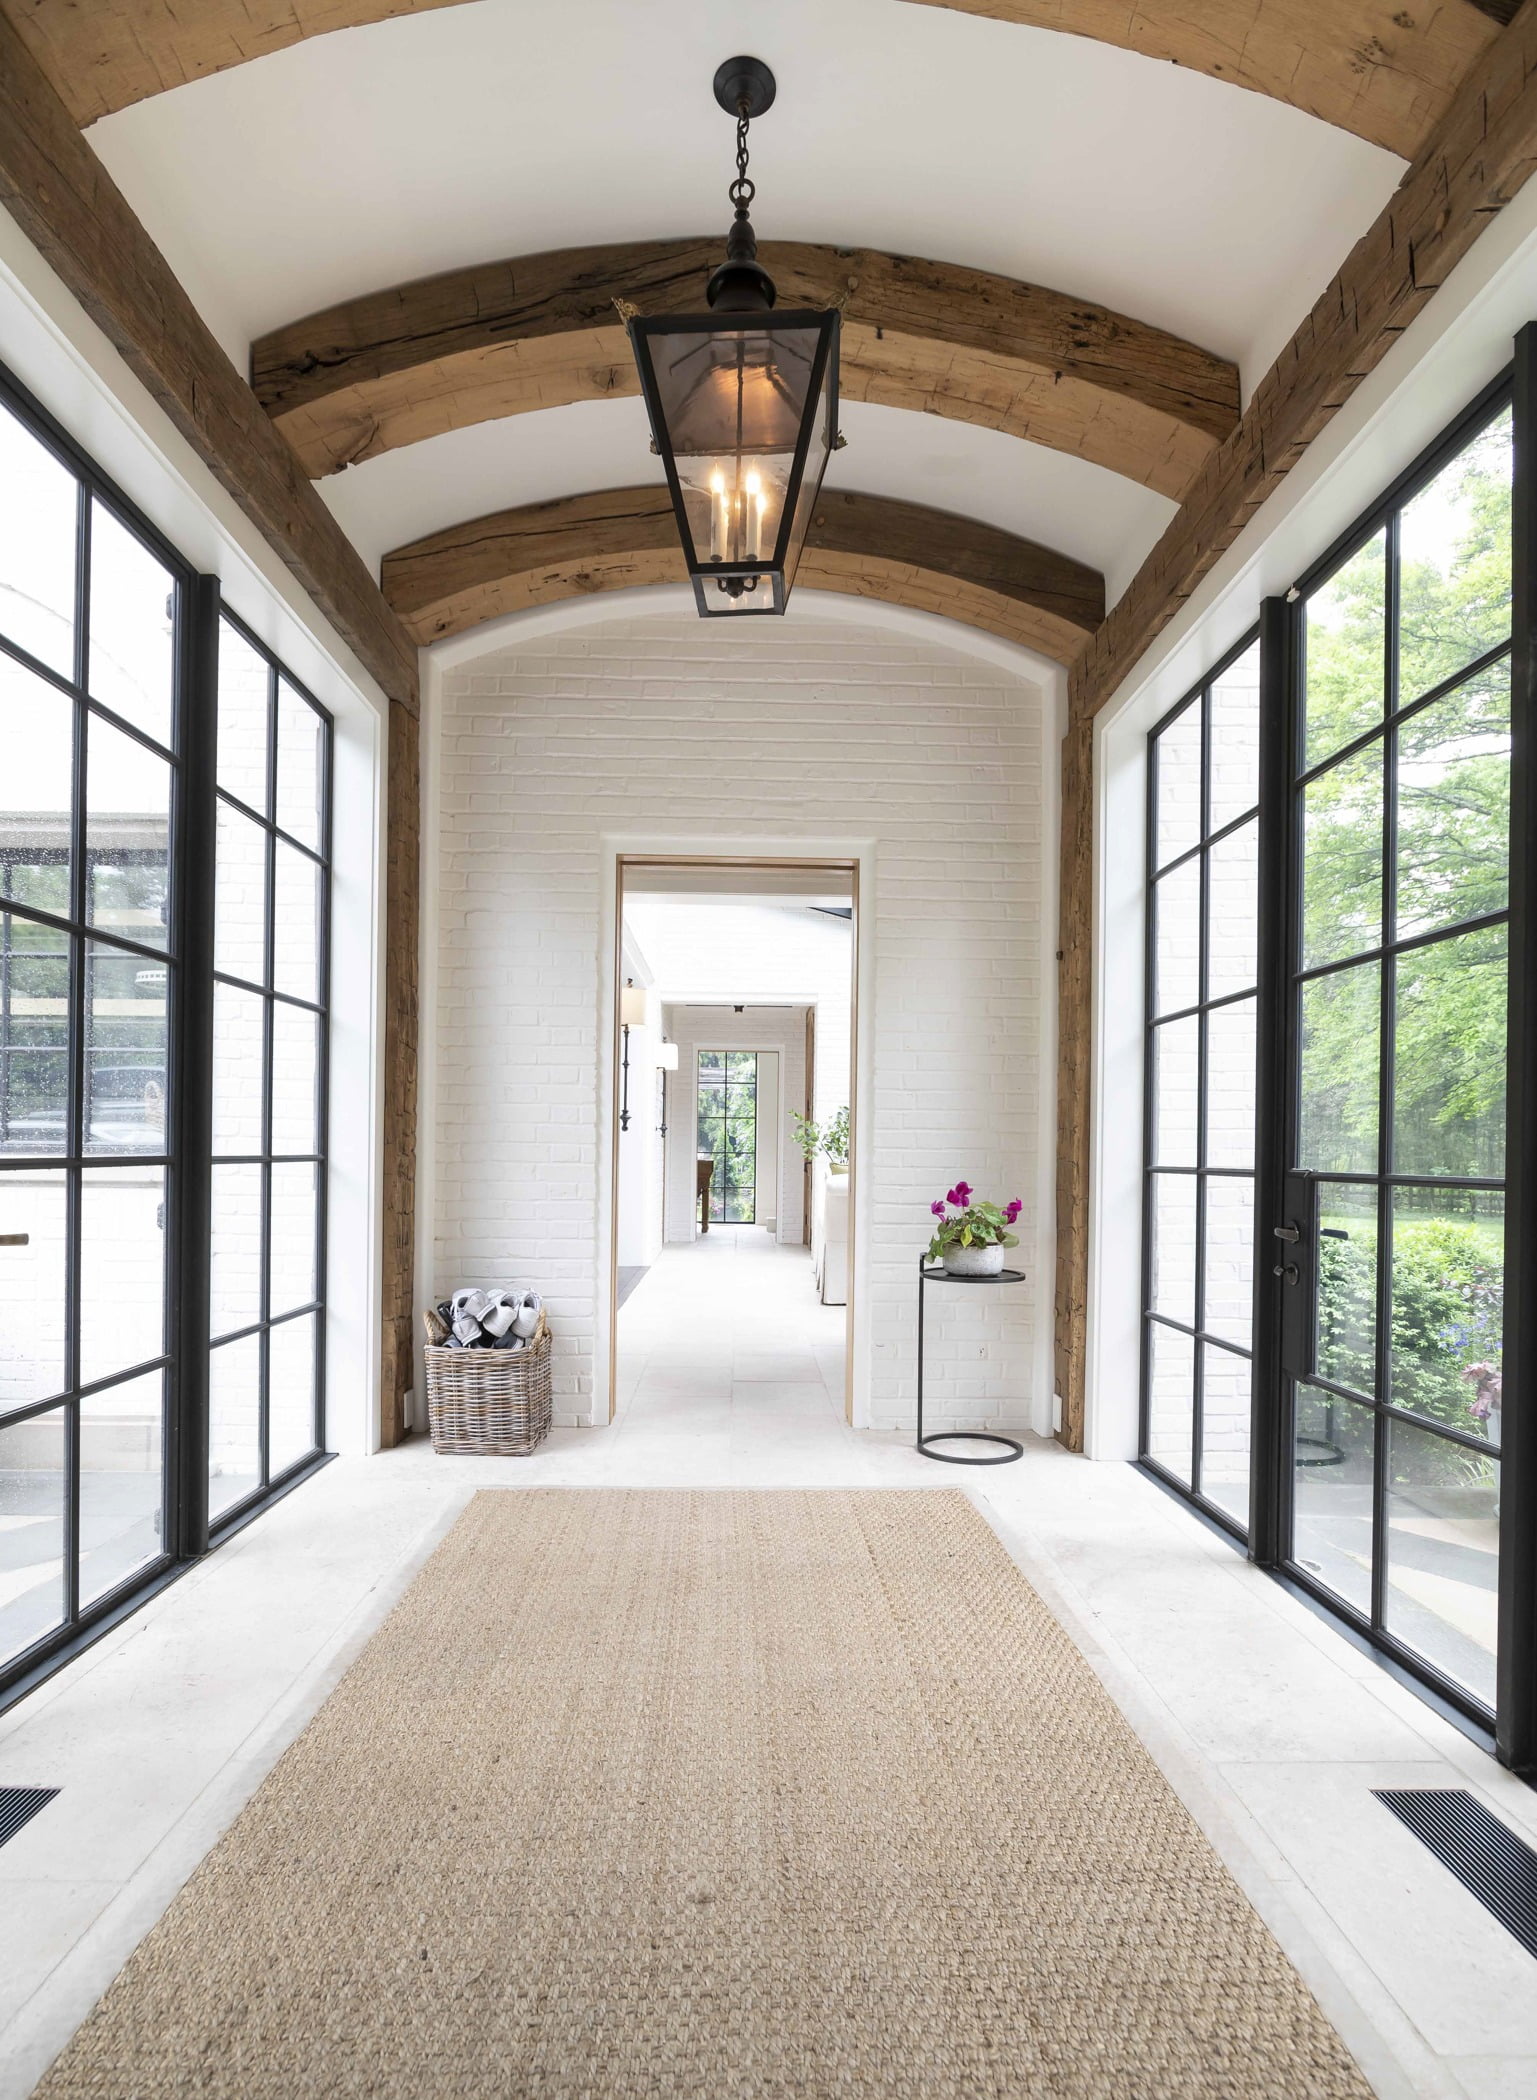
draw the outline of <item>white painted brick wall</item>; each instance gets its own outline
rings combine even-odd
[[[442,719],[434,1286],[528,1277],[546,1292],[557,1337],[557,1419],[585,1419],[592,1403],[602,1218],[608,1201],[607,1106],[598,1086],[606,838],[731,843],[877,841],[873,897],[866,894],[864,938],[873,944],[873,996],[860,1021],[872,1034],[874,1074],[862,1167],[870,1206],[871,1419],[878,1428],[911,1424],[914,1394],[915,1262],[928,1234],[928,1203],[960,1175],[986,1194],[1026,1199],[1021,1232],[1032,1233],[1041,1117],[1044,700],[1033,682],[938,642],[820,621],[723,628],[668,614],[605,622],[491,654],[445,675]],[[1049,1276],[1001,1292],[931,1294],[928,1419],[975,1427],[1027,1420],[1037,1322],[1051,1317]]]

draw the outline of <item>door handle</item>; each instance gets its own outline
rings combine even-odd
[[[1300,1229],[1296,1225],[1290,1223],[1272,1227],[1274,1237],[1285,1242],[1293,1244],[1297,1243],[1301,1237]]]
[[[1290,1284],[1295,1285],[1299,1278],[1299,1269],[1296,1263],[1287,1262],[1275,1265],[1272,1270],[1273,1275],[1284,1280]]]
[[[9,1234],[0,1234],[0,1246],[25,1246],[29,1244],[29,1233],[11,1233]]]

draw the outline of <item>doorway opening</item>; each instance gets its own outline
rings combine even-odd
[[[623,856],[618,866],[610,1420],[660,1410],[703,1439],[843,1438],[851,1415],[853,1129],[858,921],[857,870],[851,862]]]

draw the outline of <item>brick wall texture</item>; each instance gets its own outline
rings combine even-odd
[[[599,1085],[600,1000],[614,965],[603,949],[605,839],[748,851],[805,837],[808,850],[875,842],[861,937],[871,945],[873,994],[859,1017],[872,1045],[873,1085],[860,1164],[869,1201],[870,1418],[877,1428],[911,1424],[914,1394],[915,1262],[928,1234],[928,1203],[961,1176],[985,1194],[1027,1199],[1020,1231],[1029,1247],[1041,1130],[1043,697],[1033,683],[936,643],[853,626],[756,622],[749,631],[654,615],[545,638],[482,658],[449,674],[444,689],[440,876],[435,1290],[466,1281],[532,1280],[546,1293],[557,1341],[557,1420],[584,1421],[593,1407],[602,1221],[609,1201],[608,1102]],[[1052,1317],[1049,1277],[1001,1292],[931,1292],[926,1415],[962,1427],[1026,1421],[1037,1322]]]

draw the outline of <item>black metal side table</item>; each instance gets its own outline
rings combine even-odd
[[[960,1431],[940,1432],[926,1439],[923,1426],[924,1333],[925,1292],[931,1282],[968,1286],[1000,1285],[1025,1280],[1025,1271],[1006,1268],[992,1275],[970,1276],[948,1274],[942,1267],[931,1268],[922,1254],[919,1259],[917,1379],[917,1423],[916,1448],[920,1455],[936,1461],[972,1465],[994,1465],[1013,1462],[1023,1456],[1023,1445],[1016,1440],[997,1433]],[[931,1447],[939,1441],[974,1441],[1006,1447],[994,1455],[969,1455],[937,1450]]]

